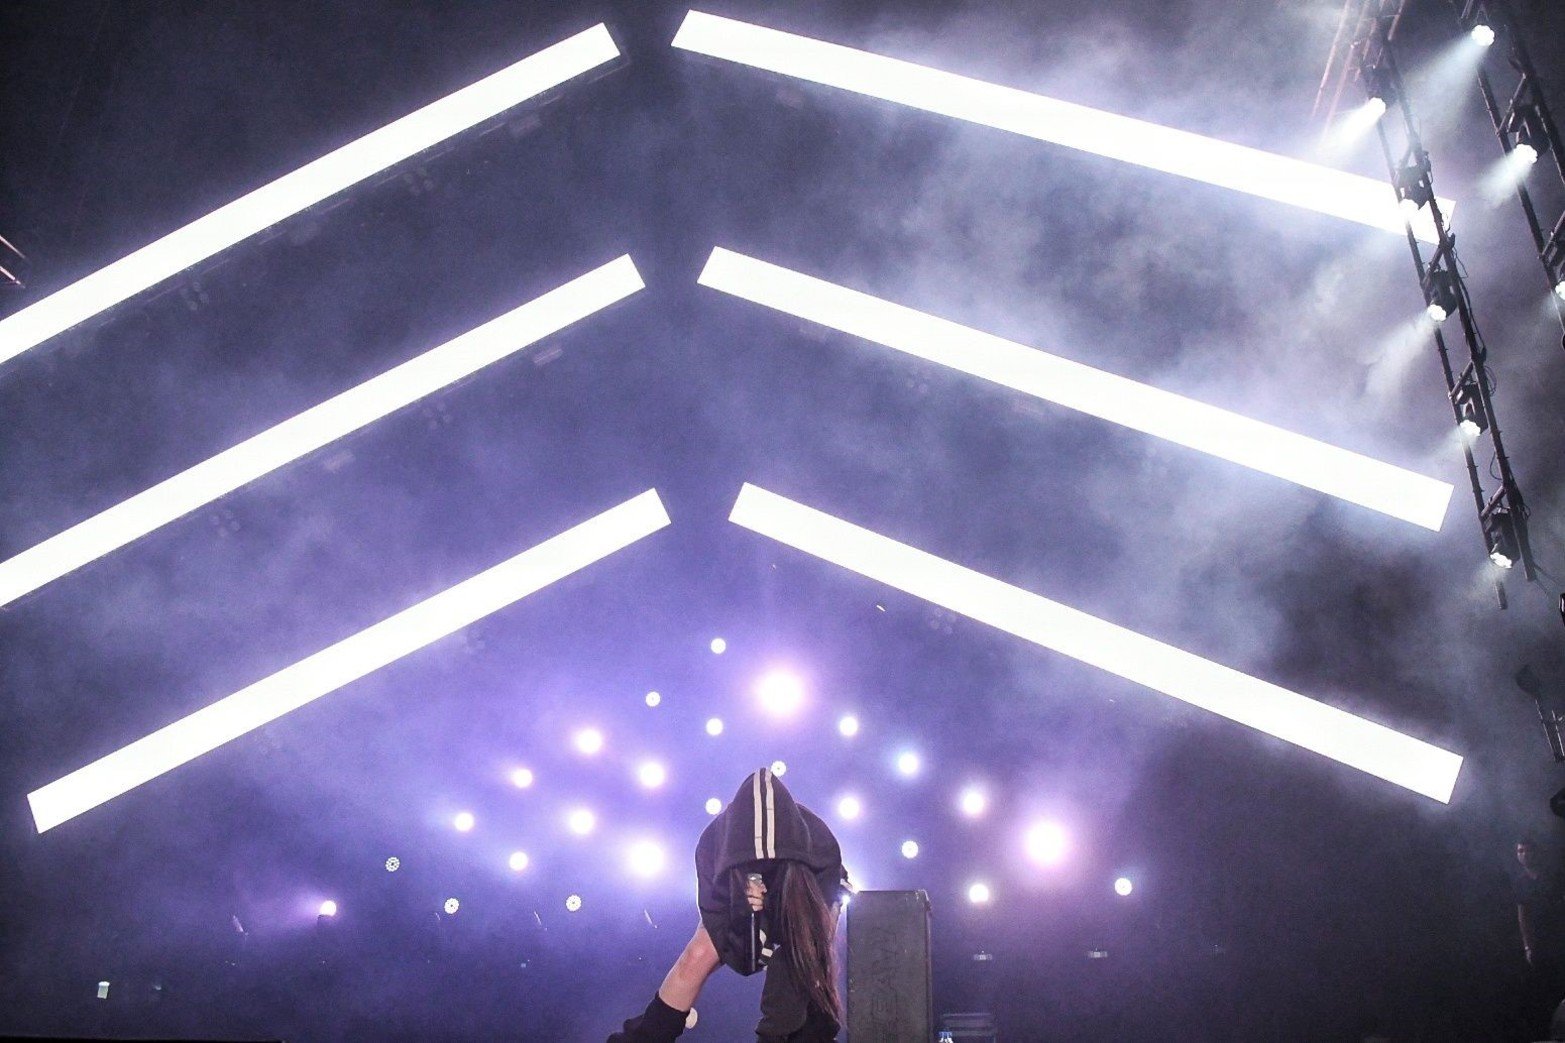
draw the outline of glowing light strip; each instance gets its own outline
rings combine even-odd
[[[814,39],[692,10],[673,40],[675,47],[1014,133],[1390,231],[1402,233],[1407,225],[1390,184],[1287,157]],[[1427,209],[1416,216],[1413,228],[1420,239],[1435,243],[1438,237]],[[1440,200],[1444,212],[1450,214],[1450,200]]]
[[[971,570],[747,483],[730,514],[733,522],[816,557],[1026,640],[1262,731],[1444,803],[1449,801],[1463,759],[1458,755],[1289,690],[1242,673]]]
[[[0,563],[0,607],[292,461],[515,352],[640,290],[644,286],[630,257],[622,256],[462,335],[272,427]]]
[[[46,831],[405,656],[583,568],[668,525],[670,520],[655,490],[650,490],[363,630],[28,794],[38,832]]]
[[[536,53],[331,152],[267,184],[0,321],[0,364],[126,299],[418,152],[617,57],[619,53],[606,28],[600,24]]]
[[[713,252],[698,281],[703,285],[808,320],[1105,420],[1195,449],[1438,531],[1453,491],[1449,484],[1199,402],[719,247]]]

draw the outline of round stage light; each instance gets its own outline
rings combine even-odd
[[[460,903],[458,899],[454,897],[450,897],[444,901],[443,908],[444,912],[449,915],[454,915],[460,910]]]
[[[714,816],[720,813],[723,808],[723,804],[722,800],[716,797],[710,797],[705,804],[705,809],[708,814]]]
[[[1114,887],[1115,893],[1122,897],[1130,895],[1133,890],[1133,883],[1128,877],[1119,877],[1114,882]]]
[[[455,815],[453,819],[453,825],[456,830],[460,832],[470,832],[474,827],[476,823],[474,815],[468,811],[462,811]]]
[[[863,809],[861,800],[856,795],[844,795],[837,801],[836,808],[839,818],[848,821],[857,820],[862,814]]]
[[[901,846],[901,854],[906,859],[913,859],[918,856],[920,849],[916,841],[910,839],[903,842]]]
[[[1028,829],[1024,838],[1025,848],[1029,858],[1038,864],[1046,866],[1057,865],[1064,857],[1068,848],[1068,838],[1062,826],[1053,821],[1044,821],[1035,824]]]
[[[1478,23],[1472,27],[1469,33],[1471,39],[1480,47],[1487,48],[1494,43],[1496,36],[1492,27],[1483,23]]]
[[[338,909],[337,903],[331,900],[327,900],[322,902],[319,908],[319,915],[325,917],[333,917],[337,915]]]
[[[649,879],[660,874],[666,865],[666,855],[662,847],[651,841],[644,840],[633,843],[627,851],[627,867],[632,875],[645,879]]]
[[[971,904],[988,904],[992,898],[991,888],[984,882],[975,882],[968,888],[967,897]]]
[[[396,856],[390,856],[385,860],[384,867],[387,872],[395,872],[399,870],[401,866],[400,859]]]
[[[515,851],[509,856],[508,863],[510,869],[516,872],[520,872],[526,869],[530,863],[530,859],[526,852],[522,851]]]
[[[656,691],[649,691],[645,697],[645,702],[648,707],[658,707],[662,701],[662,697],[660,693]]]
[[[637,777],[641,786],[648,789],[653,789],[661,787],[667,779],[667,771],[663,765],[654,761],[647,761],[638,766]]]
[[[780,670],[773,670],[760,677],[755,686],[754,691],[764,711],[773,717],[790,717],[798,713],[806,699],[803,681],[793,674]]]
[[[705,726],[706,733],[710,736],[716,737],[722,734],[724,730],[724,723],[720,718],[712,717],[707,720]]]
[[[839,719],[838,728],[840,735],[846,738],[851,738],[857,735],[860,730],[860,723],[858,718],[853,715],[845,715]]]
[[[727,642],[721,637],[714,637],[708,646],[713,654],[721,655],[727,650]]]
[[[511,774],[510,778],[513,785],[518,788],[524,789],[529,788],[533,785],[535,778],[533,771],[529,768],[521,767],[514,770]]]
[[[921,761],[919,755],[913,751],[903,751],[896,757],[896,771],[905,778],[915,777],[921,771]]]
[[[1539,157],[1538,149],[1531,144],[1524,142],[1516,145],[1512,153],[1521,164],[1528,167],[1535,165]]]
[[[977,786],[968,786],[959,794],[958,805],[962,814],[970,818],[976,818],[982,816],[987,809],[988,803],[987,795],[983,789]]]
[[[770,766],[770,770],[773,775],[779,777],[784,776],[787,770],[787,766],[785,762],[781,760],[774,760]]]
[[[605,740],[602,732],[596,728],[584,728],[577,731],[573,737],[573,744],[577,751],[583,755],[592,756],[598,754],[604,748]]]
[[[571,809],[567,816],[567,827],[573,833],[579,836],[586,836],[593,832],[596,824],[595,816],[589,809],[583,808]]]
[[[564,904],[567,911],[573,913],[578,912],[582,907],[583,902],[581,896],[573,893],[567,897]]]

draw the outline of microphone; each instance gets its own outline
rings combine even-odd
[[[760,913],[752,907],[750,911],[749,948],[749,967],[752,973],[758,970],[760,965]],[[746,875],[747,881],[751,883],[760,883],[764,880],[762,874],[753,872]]]

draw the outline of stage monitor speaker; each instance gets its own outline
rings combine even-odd
[[[848,1036],[850,1043],[927,1043],[934,1038],[931,968],[930,902],[924,891],[860,891],[852,897],[847,918],[847,1004]]]

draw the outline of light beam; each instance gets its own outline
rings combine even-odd
[[[639,291],[644,285],[631,259],[624,255],[478,327],[300,413],[89,518],[0,563],[0,607],[7,604],[276,469],[522,349]]]
[[[545,49],[330,152],[32,304],[0,322],[0,364],[152,286],[414,154],[617,57],[619,52],[604,25],[599,24]]]
[[[692,10],[672,41],[677,48],[861,94],[1295,206],[1400,234],[1407,227],[1389,183],[1288,157],[835,44]],[[1432,220],[1426,212],[1414,220],[1414,231],[1424,242],[1438,242]],[[1441,200],[1442,213],[1450,213],[1448,200]]]
[[[625,502],[136,741],[27,795],[39,833],[62,823],[354,681],[590,565],[668,525],[670,519],[654,489]]]
[[[1338,761],[1442,802],[1449,802],[1462,761],[1458,755],[1392,729],[1018,588],[747,483],[742,489],[729,520],[799,550],[998,629]]]
[[[702,285],[1001,385],[1136,430],[1332,495],[1438,532],[1452,493],[1452,485],[1224,410],[748,256],[717,247],[698,279]]]

